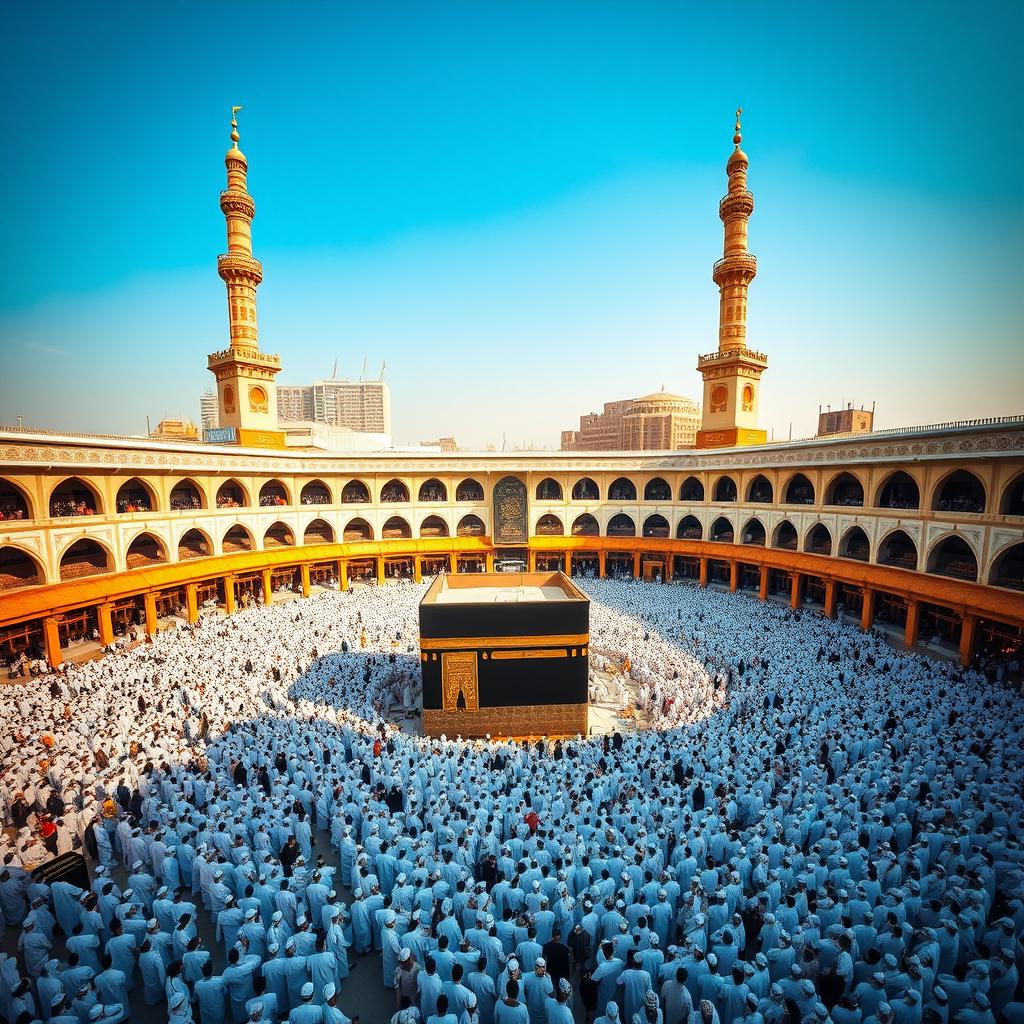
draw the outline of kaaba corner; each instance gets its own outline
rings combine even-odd
[[[586,736],[588,729],[589,598],[561,572],[438,575],[425,594],[419,607],[423,705],[423,734],[472,737]]]

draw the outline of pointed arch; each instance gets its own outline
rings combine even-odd
[[[113,553],[103,543],[91,538],[79,538],[71,543],[61,555],[59,566],[60,581],[67,581],[112,572],[114,565]]]
[[[1016,543],[1000,551],[994,560],[989,574],[989,584],[1024,592],[1024,543]]]
[[[606,536],[627,537],[632,537],[636,535],[636,529],[634,521],[630,516],[624,513],[619,513],[611,518],[608,523],[606,531]]]
[[[366,483],[358,479],[351,479],[346,483],[342,489],[341,500],[342,504],[362,504],[371,502],[370,491]]]
[[[572,501],[584,501],[591,502],[600,500],[600,491],[598,486],[592,478],[588,477],[582,477],[575,482],[572,491]]]
[[[713,522],[709,536],[710,541],[725,543],[733,543],[735,536],[734,528],[732,522],[726,516],[719,516]]]
[[[699,519],[692,515],[687,515],[682,518],[677,525],[676,534],[676,539],[701,540],[703,535],[703,528]]]
[[[264,549],[294,546],[295,542],[293,530],[285,523],[278,521],[273,524],[264,532],[263,543]]]
[[[402,516],[391,516],[384,524],[381,530],[381,540],[394,539],[409,539],[412,535],[411,529],[407,521]]]
[[[476,514],[469,514],[462,517],[457,526],[457,536],[481,536],[485,534],[485,524]]]
[[[695,476],[689,476],[683,482],[680,489],[680,501],[691,503],[703,502],[705,499],[705,490],[703,482]]]
[[[177,512],[183,511],[200,510],[206,508],[206,499],[204,491],[193,478],[184,478],[175,482],[169,494],[169,510]]]
[[[278,479],[272,479],[262,485],[259,492],[259,507],[283,507],[291,505],[290,492],[284,483]]]
[[[50,516],[57,518],[100,514],[104,511],[99,493],[92,484],[80,477],[72,476],[59,481],[50,492],[48,505]]]
[[[224,508],[249,507],[251,503],[248,490],[236,479],[230,478],[220,484],[216,493],[216,505],[218,509]]]
[[[660,477],[654,477],[645,484],[644,491],[644,500],[654,502],[670,502],[672,499],[672,491],[667,481]]]
[[[870,558],[870,541],[864,529],[858,525],[852,525],[841,537],[838,546],[838,557],[867,562]]]
[[[335,535],[333,527],[325,520],[321,518],[315,518],[308,523],[303,532],[303,545],[334,543]]]
[[[13,481],[6,478],[0,478],[0,522],[29,520],[34,518],[32,502],[24,489]]]
[[[314,479],[304,484],[300,492],[300,505],[330,505],[334,503],[330,486],[321,479]]]
[[[635,483],[627,477],[619,477],[609,486],[608,500],[612,502],[632,502],[637,500],[637,489]]]
[[[444,519],[436,515],[432,515],[425,518],[420,525],[419,537],[423,538],[447,538],[449,535],[449,528]]]
[[[584,513],[577,517],[572,524],[572,536],[598,536],[600,531],[598,522],[594,516],[588,513]]]
[[[371,541],[374,539],[374,530],[370,523],[362,518],[358,517],[349,521],[346,525],[343,532],[343,540],[346,542]]]
[[[535,535],[540,536],[564,536],[564,528],[561,520],[558,516],[549,513],[541,516],[536,523]]]
[[[957,469],[947,474],[937,482],[932,493],[931,510],[938,511],[978,514],[983,513],[987,506],[985,486],[977,475],[967,470]]]
[[[408,503],[410,500],[410,494],[408,486],[402,481],[396,478],[392,478],[384,484],[381,489],[380,500],[383,503]]]
[[[45,573],[42,563],[33,553],[18,545],[9,544],[0,546],[0,592],[6,592],[24,587],[43,584],[45,580]]]
[[[805,552],[819,555],[830,556],[832,552],[832,533],[824,523],[818,522],[808,530],[805,536],[804,547]]]
[[[1020,473],[1004,487],[1000,501],[1000,514],[1011,516],[1024,516],[1024,473]]]
[[[977,581],[978,567],[977,557],[971,545],[961,536],[955,533],[948,533],[933,544],[927,558],[927,573],[969,581]]]
[[[537,484],[536,491],[536,501],[561,501],[563,497],[562,485],[552,477],[545,477]]]
[[[177,543],[177,561],[183,561],[201,557],[207,557],[214,554],[214,547],[210,538],[204,531],[193,527],[183,532]]]
[[[251,531],[240,523],[235,523],[223,535],[221,549],[224,554],[228,554],[254,550],[256,545]]]
[[[893,566],[911,570],[917,569],[918,553],[916,544],[904,530],[898,528],[889,531],[882,539],[878,545],[876,556],[876,562],[882,565]]]
[[[783,491],[783,504],[813,505],[815,501],[815,489],[809,478],[804,473],[795,473],[787,482]]]
[[[747,489],[747,497],[746,499],[748,503],[762,503],[769,504],[773,502],[774,498],[774,489],[772,484],[768,478],[762,474],[757,474],[750,482]]]
[[[737,499],[737,487],[734,479],[730,476],[726,475],[721,475],[715,482],[712,497],[712,501],[716,503],[735,502]]]
[[[647,517],[643,523],[642,532],[643,537],[650,538],[666,538],[670,537],[670,528],[668,520],[663,516],[659,514],[654,514]]]
[[[797,550],[798,542],[798,535],[796,529],[788,519],[784,519],[773,528],[771,547],[786,550]]]
[[[145,481],[137,477],[133,477],[121,484],[117,492],[115,500],[115,506],[117,513],[150,512],[157,511],[158,506],[154,489]]]
[[[140,531],[131,541],[126,550],[125,562],[127,570],[168,562],[168,557],[166,546],[162,539],[152,533],[145,531]]]
[[[744,526],[741,536],[741,544],[765,547],[767,541],[765,528],[760,519],[753,517]]]
[[[422,483],[418,492],[418,501],[422,503],[429,502],[447,502],[447,486],[439,479],[435,477],[427,480]]]
[[[853,507],[864,507],[864,488],[860,479],[853,473],[844,471],[832,478],[826,487],[824,504],[830,506]]]
[[[459,483],[456,489],[456,502],[482,502],[484,499],[484,491],[482,486],[476,479],[470,478],[466,478]]]
[[[895,471],[884,478],[878,488],[878,492],[875,504],[877,508],[904,509],[920,509],[920,490],[917,482],[911,475],[903,471]]]

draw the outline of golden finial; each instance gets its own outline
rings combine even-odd
[[[736,111],[735,133],[733,140],[738,150],[742,140],[741,131],[741,121],[742,107],[738,107]]]
[[[231,126],[232,130],[230,136],[233,143],[233,148],[238,149],[239,136],[236,116],[236,112],[244,108],[240,105],[231,107],[232,116],[231,119]]]

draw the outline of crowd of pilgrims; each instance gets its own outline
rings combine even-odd
[[[803,1021],[843,1024],[1024,1021],[1020,982],[1024,897],[1024,707],[1019,697],[953,665],[893,651],[880,636],[752,598],[681,586],[590,580],[592,644],[607,667],[616,652],[633,682],[644,730],[614,736],[515,744],[406,735],[388,720],[418,687],[417,605],[424,588],[406,583],[321,595],[160,633],[146,644],[4,690],[0,787],[6,824],[0,880],[6,954],[0,960],[0,1015],[14,1024],[116,1022],[144,1004],[146,1022],[339,1024],[352,1019],[395,1024],[773,1024]],[[90,865],[90,888],[33,879],[32,867],[69,849],[83,852]],[[380,974],[374,1006],[345,995],[354,967]]]

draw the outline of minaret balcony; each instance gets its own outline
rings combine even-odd
[[[249,193],[239,189],[228,189],[221,192],[220,197],[220,208],[225,215],[240,215],[252,220],[255,214],[255,204]]]
[[[259,260],[244,252],[230,252],[218,256],[218,274],[225,281],[241,278],[256,285],[260,284],[262,280],[262,266]]]
[[[757,271],[757,259],[753,254],[746,252],[741,252],[727,255],[717,261],[713,267],[713,280],[717,283],[721,283],[720,279],[732,274],[738,274],[749,280],[755,276]]]
[[[718,351],[698,356],[697,370],[701,371],[718,367],[725,365],[740,364],[756,369],[764,370],[768,364],[768,355],[742,347],[723,351]]]
[[[754,196],[749,190],[738,190],[727,195],[720,200],[719,214],[721,219],[725,221],[739,217],[749,217],[754,211]]]

